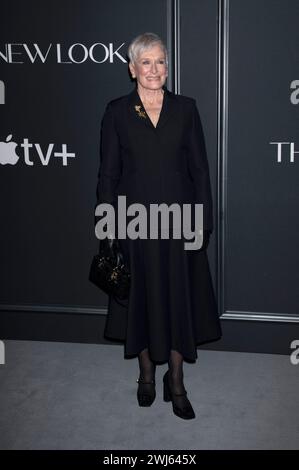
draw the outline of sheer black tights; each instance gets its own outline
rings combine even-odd
[[[139,379],[145,382],[150,382],[155,379],[155,376],[156,366],[153,361],[151,361],[149,354],[148,349],[144,349],[138,356],[140,372]]]
[[[171,350],[170,355],[168,362],[169,368],[169,379],[171,388],[175,394],[180,394],[185,392],[185,389],[183,381],[184,374],[183,373],[183,356],[179,352],[175,350]]]
[[[169,360],[168,359],[169,372],[170,386],[174,393],[180,394],[184,392],[185,388],[183,382],[183,356],[179,352],[175,350],[171,350]],[[140,372],[139,379],[146,382],[149,382],[155,379],[156,366],[154,362],[150,359],[149,353],[146,347],[138,356]]]

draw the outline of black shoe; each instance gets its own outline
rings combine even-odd
[[[139,384],[137,392],[137,395],[139,406],[144,407],[146,407],[151,406],[156,397],[155,382],[155,380],[149,381],[151,382],[146,382],[140,379],[140,378],[135,381]]]
[[[163,398],[165,402],[172,401],[172,405],[174,414],[183,419],[191,419],[195,418],[195,414],[191,404],[189,400],[186,395],[188,395],[186,391],[180,394],[173,393],[170,386],[169,379],[169,369],[164,375],[163,380]],[[184,406],[179,406],[178,401],[174,397],[180,397],[185,396],[184,402]]]

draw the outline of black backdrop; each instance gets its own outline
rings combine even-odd
[[[170,72],[167,85],[172,91],[196,98],[204,127],[213,189],[215,228],[208,251],[213,279],[224,326],[224,338],[210,347],[288,352],[290,342],[299,332],[297,255],[299,190],[298,183],[298,153],[290,162],[290,150],[298,151],[298,99],[296,94],[298,63],[298,34],[299,5],[296,0],[190,0],[186,1],[90,0],[38,2],[34,0],[9,2],[5,0],[2,5],[0,36],[0,130],[1,239],[0,304],[1,310],[0,337],[29,339],[28,331],[35,331],[34,339],[71,339],[58,333],[54,323],[66,313],[69,327],[85,322],[85,337],[79,327],[76,340],[96,340],[101,337],[100,317],[106,313],[107,297],[88,282],[88,272],[91,258],[97,247],[93,223],[99,152],[101,119],[107,101],[130,91],[135,84],[129,78],[126,51],[132,38],[144,31],[157,32],[167,44],[170,57]],[[48,336],[36,326],[53,319]],[[282,142],[282,162],[277,161],[278,142]],[[87,321],[92,322],[91,334],[86,329]],[[98,318],[98,331],[93,330]]]

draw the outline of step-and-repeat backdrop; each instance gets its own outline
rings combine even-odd
[[[299,186],[298,182],[299,140],[298,125],[299,79],[298,74],[299,2],[295,0],[231,0],[220,4],[229,6],[225,20],[217,0],[193,0],[178,2],[180,9],[179,34],[173,34],[175,15],[170,15],[172,3],[161,0],[104,1],[99,0],[51,2],[5,0],[1,3],[0,32],[0,142],[1,227],[0,302],[2,310],[44,310],[97,313],[107,306],[107,297],[87,280],[91,259],[98,246],[94,231],[94,213],[99,155],[101,121],[106,104],[109,100],[130,92],[135,85],[130,79],[126,54],[129,42],[140,33],[150,31],[159,34],[169,47],[171,64],[177,67],[167,84],[169,89],[196,98],[203,124],[209,160],[214,202],[215,229],[209,250],[213,278],[218,295],[220,312],[234,316],[275,315],[298,318],[298,228]],[[180,60],[174,60],[178,50]]]
[[[299,317],[299,257],[298,253],[299,231],[299,80],[299,2],[295,0],[282,1],[264,0],[244,1],[230,0],[228,22],[228,52],[227,145],[224,163],[223,207],[225,222],[224,279],[225,309],[233,314],[240,312],[246,316],[263,315]]]
[[[40,310],[79,311],[90,308],[98,309],[107,305],[107,296],[89,282],[88,275],[91,259],[99,247],[94,231],[94,213],[99,156],[101,122],[106,104],[109,100],[130,92],[135,84],[130,78],[126,54],[128,45],[135,36],[147,30],[158,32],[166,41],[167,5],[164,1],[125,1],[73,0],[41,2],[37,0],[5,2],[1,3],[0,52],[0,75],[2,94],[0,138],[1,232],[1,278],[0,301],[3,308],[26,307]]]

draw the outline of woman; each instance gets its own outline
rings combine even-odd
[[[107,105],[103,119],[101,142],[101,161],[98,176],[97,203],[106,202],[113,204],[117,212],[119,195],[126,196],[126,207],[137,202],[149,208],[151,204],[203,204],[203,246],[198,250],[185,250],[184,239],[119,238],[120,245],[131,272],[131,286],[129,298],[123,306],[110,297],[104,335],[110,339],[118,339],[125,342],[125,357],[138,356],[140,372],[138,382],[137,398],[140,406],[150,406],[156,397],[155,380],[156,363],[168,361],[169,368],[163,378],[164,401],[172,401],[173,413],[184,419],[194,418],[195,414],[183,383],[183,360],[196,361],[197,355],[196,345],[219,339],[222,335],[206,250],[213,227],[212,200],[208,165],[203,132],[195,99],[171,93],[165,85],[168,67],[167,50],[160,38],[154,33],[144,33],[135,38],[128,47],[129,69],[137,86],[127,95],[111,100]]]

